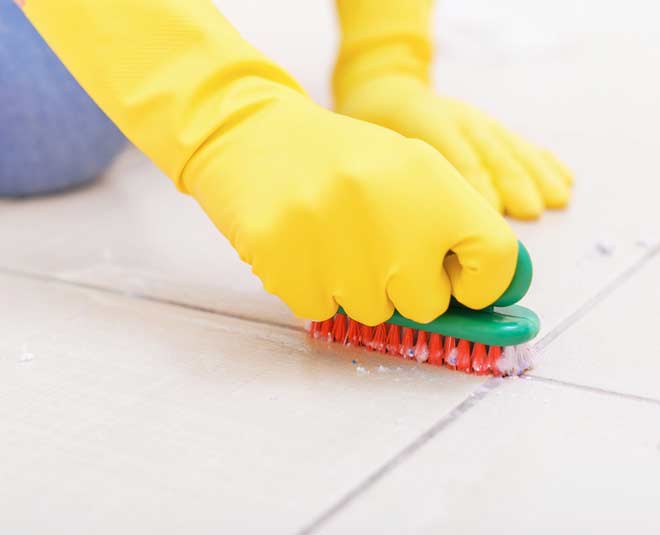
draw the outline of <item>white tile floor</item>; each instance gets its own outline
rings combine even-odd
[[[437,15],[441,36],[437,81],[447,92],[477,103],[528,136],[557,150],[578,173],[574,204],[566,213],[550,213],[538,223],[514,225],[535,257],[536,281],[527,301],[544,319],[539,365],[523,380],[485,380],[334,347],[310,344],[284,306],[266,293],[189,198],[182,197],[142,156],[128,151],[97,185],[70,194],[23,202],[0,201],[0,533],[291,533],[300,532],[457,533],[660,532],[660,344],[654,334],[660,322],[660,178],[657,167],[660,81],[656,5],[634,1],[624,17],[618,2],[553,2],[547,6],[515,0],[494,5],[486,0],[446,1]],[[320,101],[329,102],[325,87],[334,38],[325,16],[332,6],[289,0],[273,3],[252,1],[218,2],[252,40],[292,68]],[[303,12],[306,24],[263,25],[273,17],[253,17],[254,9],[272,5]],[[297,47],[297,36],[315,37],[311,47]]]

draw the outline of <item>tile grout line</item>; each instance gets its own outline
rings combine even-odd
[[[557,379],[544,377],[531,374],[526,374],[520,378],[532,382],[536,382],[550,384],[587,392],[634,401],[652,404],[660,406],[660,399],[659,399],[622,392],[609,390],[603,388],[564,381]]]
[[[313,533],[363,492],[376,483],[417,451],[425,444],[484,399],[491,392],[503,384],[506,379],[492,378],[485,383],[427,430],[348,492],[330,508],[325,511],[309,524],[296,533],[300,535],[307,535]],[[660,406],[660,400],[593,387],[553,379],[530,375],[525,375],[520,378],[532,382],[545,383],[607,396],[611,396]]]
[[[338,513],[357,497],[384,477],[418,450],[427,442],[449,426],[456,420],[503,383],[501,379],[494,378],[487,381],[407,446],[393,457],[384,463],[310,523],[297,533],[304,534],[311,533],[324,524],[333,516]],[[265,321],[237,314],[230,313],[133,292],[124,292],[117,290],[30,272],[25,272],[0,266],[0,272],[8,275],[61,284],[77,288],[99,291],[104,293],[192,310],[260,324],[283,328],[291,331],[300,332],[298,328],[287,324]],[[614,291],[629,279],[660,252],[659,242],[629,267],[618,275],[562,321],[535,344],[535,349],[542,350],[603,301]],[[630,397],[644,402],[660,403],[651,398],[637,397],[581,385],[546,379],[533,375],[534,380],[550,382],[569,388],[580,388],[594,392],[621,397]]]
[[[397,454],[378,468],[352,489],[298,532],[299,535],[305,535],[313,532],[342,510],[361,494],[384,477],[393,469],[404,461],[418,450],[426,443],[446,428],[485,397],[490,392],[503,384],[503,380],[493,378],[488,381],[439,420],[428,430],[422,434]],[[535,344],[535,349],[542,350],[604,300],[658,254],[660,250],[660,241],[630,266],[618,275],[562,321]],[[627,395],[581,385],[558,381],[548,380],[565,387],[580,388],[597,393],[622,397]],[[660,403],[650,398],[630,396],[631,399],[653,403]],[[534,379],[542,379],[534,375]]]
[[[263,320],[249,316],[219,310],[215,309],[148,295],[137,292],[128,292],[102,286],[59,278],[43,274],[26,271],[22,271],[0,266],[0,274],[8,276],[52,283],[79,289],[96,291],[107,294],[124,298],[145,301],[152,303],[175,307],[197,312],[205,313],[267,326],[276,327],[300,333],[302,329],[285,323]]]
[[[149,295],[137,292],[129,292],[107,287],[65,279],[54,276],[0,266],[0,273],[5,275],[59,284],[75,288],[93,290],[112,295],[159,304],[182,308],[189,310],[245,321],[262,325],[277,327],[296,332],[303,332],[300,328],[285,323],[270,321],[202,306]],[[573,313],[565,318],[551,331],[547,334],[534,346],[541,351],[545,347],[593,308],[605,297],[636,272],[648,261],[660,252],[660,242],[652,248],[635,263],[619,275],[599,292],[580,307]]]
[[[343,509],[357,497],[384,477],[391,471],[410,457],[435,436],[448,427],[462,415],[470,410],[493,390],[498,387],[502,379],[491,378],[436,422],[428,429],[374,471],[345,494],[329,508],[324,511],[308,524],[295,533],[299,535],[307,535],[312,533],[323,525],[332,517]]]
[[[595,294],[586,301],[573,312],[567,316],[549,332],[540,339],[534,346],[538,351],[541,351],[575,324],[595,308],[617,289],[631,278],[660,252],[660,243],[650,248],[635,262],[615,277]]]

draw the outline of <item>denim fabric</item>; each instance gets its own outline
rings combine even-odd
[[[79,86],[34,29],[18,7],[10,0],[0,0],[0,196],[20,196],[47,193],[73,187],[92,180],[100,174],[125,145],[125,138]]]

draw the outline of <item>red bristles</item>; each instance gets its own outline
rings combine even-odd
[[[463,372],[467,373],[471,373],[471,353],[470,342],[466,340],[462,339],[458,343],[457,348],[456,369]]]
[[[480,375],[484,375],[488,373],[490,369],[485,345],[480,343],[475,343],[473,348],[472,355],[472,368],[475,374]]]
[[[365,346],[367,349],[372,350],[372,343],[374,331],[374,328],[366,325],[360,324],[360,339],[361,345]]]
[[[400,327],[394,324],[391,324],[388,331],[386,347],[389,354],[394,355],[401,355]]]
[[[443,362],[443,358],[442,339],[441,335],[436,333],[432,333],[429,340],[429,357],[427,362],[432,365],[441,366]]]
[[[415,347],[414,353],[415,359],[419,362],[427,362],[429,355],[429,351],[427,343],[427,333],[424,331],[418,331],[417,336],[417,341]]]
[[[319,332],[319,338],[325,339],[332,342],[332,335],[331,333],[333,325],[333,319],[329,319],[322,322]]]
[[[373,327],[367,326],[349,318],[344,314],[336,314],[333,318],[320,322],[314,321],[310,323],[309,334],[313,338],[336,342],[348,345],[366,347],[367,349],[428,363],[437,366],[444,365],[449,368],[478,375],[489,375],[502,376],[503,372],[498,367],[498,363],[502,357],[503,350],[502,346],[487,346],[481,343],[473,343],[467,340],[414,329],[409,327],[401,327],[395,324],[383,323]]]
[[[456,349],[456,339],[450,336],[446,336],[444,340],[444,361],[447,366],[456,369],[456,356],[457,358]]]
[[[309,331],[310,336],[314,338],[318,338],[320,336],[320,332],[321,322],[312,321],[310,324]]]
[[[337,342],[341,343],[345,343],[346,339],[347,329],[347,319],[345,315],[341,314],[336,314],[334,324],[332,330],[332,339]]]
[[[347,344],[354,346],[360,346],[360,323],[350,318],[347,331]]]
[[[386,351],[386,341],[387,335],[386,324],[382,323],[375,327],[375,329],[372,343],[372,347],[375,351],[384,352]]]
[[[411,328],[403,328],[402,345],[402,353],[401,353],[404,358],[414,358],[414,330]]]
[[[502,374],[497,365],[497,361],[501,358],[502,348],[499,346],[490,346],[487,357],[488,363],[489,368],[492,374],[496,376],[501,376]]]

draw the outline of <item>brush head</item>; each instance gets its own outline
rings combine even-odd
[[[322,322],[311,322],[309,332],[314,338],[356,346],[362,346],[368,349],[436,365],[442,365],[465,372],[483,375],[518,375],[531,367],[534,356],[531,347],[527,343],[537,335],[540,329],[539,317],[530,310],[514,304],[526,294],[532,279],[532,266],[530,256],[520,241],[516,272],[507,290],[492,306],[482,310],[470,310],[454,300],[443,315],[428,324],[420,324],[406,318],[396,311],[388,321],[373,327],[361,324],[347,316],[341,307],[333,318]]]
[[[531,367],[534,359],[533,349],[527,342],[537,335],[539,328],[538,317],[531,311],[519,306],[505,308],[473,311],[457,307],[450,308],[443,316],[428,324],[417,324],[395,312],[390,321],[371,327],[349,318],[342,310],[331,319],[321,322],[310,322],[309,331],[311,337],[329,342],[335,342],[439,366],[443,366],[468,373],[499,376],[519,375]]]

